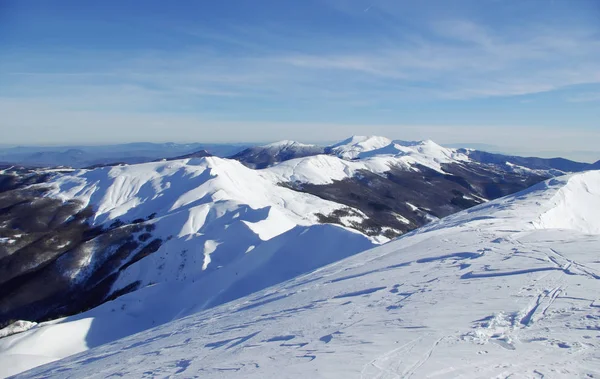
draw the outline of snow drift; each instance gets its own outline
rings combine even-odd
[[[571,229],[590,234],[600,234],[600,176],[591,174],[584,175],[577,175],[569,179],[568,183],[555,194],[552,200],[552,208],[540,215],[539,219],[535,224],[540,228],[554,228]]]

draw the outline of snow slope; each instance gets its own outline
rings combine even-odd
[[[354,177],[362,171],[366,171],[380,175],[396,170],[412,173],[433,170],[444,175],[448,174],[461,177],[469,182],[469,178],[462,177],[477,172],[508,173],[522,176],[546,178],[563,175],[567,172],[551,168],[551,164],[540,158],[523,158],[489,154],[474,150],[449,148],[441,146],[430,140],[416,141],[391,140],[380,136],[353,136],[345,140],[327,147],[322,147],[285,140],[266,145],[249,148],[232,157],[250,168],[264,169],[282,181],[323,185]],[[585,164],[572,164],[573,171],[582,171]],[[510,160],[520,161],[523,165],[513,164]]]
[[[434,169],[438,171],[442,171],[440,164],[445,163],[466,162],[470,160],[466,154],[462,153],[457,149],[443,147],[430,140],[418,141],[393,141],[384,137],[374,136],[354,136],[330,147],[329,151],[340,158],[347,160],[366,160],[368,165],[372,158],[393,157],[394,159],[389,162],[400,166],[409,167],[419,164]]]
[[[469,161],[468,156],[456,149],[445,148],[429,140],[412,142],[400,141],[393,141],[385,137],[377,136],[353,136],[345,140],[333,145],[325,147],[319,147],[315,145],[308,145],[293,141],[285,140],[266,145],[248,148],[231,158],[239,160],[251,168],[264,168],[272,166],[278,163],[293,159],[306,157],[320,159],[315,156],[326,154],[346,161],[364,160],[370,158],[382,158],[388,160],[393,156],[395,164],[408,167],[419,164],[441,171],[440,163],[452,163],[462,161]]]
[[[274,169],[252,170],[234,160],[210,157],[100,168],[93,170],[81,170],[72,174],[58,177],[51,183],[54,187],[49,196],[65,200],[78,199],[86,206],[92,204],[95,210],[94,224],[105,224],[118,219],[129,221],[154,215],[159,215],[154,222],[160,228],[164,223],[159,222],[163,216],[178,218],[175,224],[169,223],[169,229],[162,234],[180,237],[197,237],[199,233],[204,235],[203,226],[214,228],[221,224],[215,221],[225,217],[239,220],[262,240],[267,240],[299,225],[313,225],[318,223],[317,213],[328,214],[335,210],[348,207],[312,195],[291,190],[279,185],[285,178]],[[319,176],[308,167],[299,174],[306,178],[310,175]],[[330,170],[323,170],[327,178],[336,174]],[[374,242],[387,242],[386,238],[375,238]]]
[[[145,377],[253,377],[260,378],[303,377],[335,378],[450,377],[472,378],[485,377],[595,377],[600,375],[600,264],[596,255],[600,242],[598,218],[584,211],[598,200],[600,171],[591,171],[548,181],[518,194],[490,202],[430,224],[397,240],[239,299],[31,371],[18,377]],[[14,345],[35,335],[35,330],[17,338],[11,337]],[[103,306],[118,308],[121,299]],[[17,354],[4,359],[22,360]]]
[[[589,176],[576,176],[571,179],[568,186],[560,189],[554,196],[552,200],[554,205],[552,208],[540,215],[539,219],[535,224],[541,228],[553,228],[572,229],[589,234],[600,234],[600,178],[596,178]]]
[[[287,190],[265,179],[257,172],[247,168],[235,161],[213,157],[108,167],[92,170],[81,170],[73,174],[59,177],[52,183],[55,187],[50,196],[65,199],[77,198],[87,205],[92,203],[97,211],[95,215],[95,223],[100,224],[119,218],[130,220],[156,213],[160,215],[171,215],[186,209],[190,215],[187,221],[203,224],[207,208],[215,206],[222,208],[216,214],[223,213],[229,202],[237,204],[245,204],[255,209],[273,206],[268,211],[280,212],[298,224],[306,225],[315,223],[316,218],[310,210],[324,208],[334,209],[338,205],[307,195]],[[283,229],[291,229],[292,224],[285,221],[278,225]],[[188,235],[192,229],[183,228],[177,235]],[[187,227],[193,226],[188,222]]]
[[[289,160],[307,157],[306,161],[320,160],[314,156],[325,154],[337,157],[343,160],[355,162],[360,161],[366,164],[368,169],[372,166],[380,166],[372,162],[370,158],[375,158],[388,164],[408,170],[418,170],[418,166],[423,166],[444,173],[443,164],[460,164],[481,165],[511,173],[535,175],[550,177],[563,175],[569,172],[578,172],[596,168],[592,165],[570,161],[560,158],[553,159],[527,158],[488,153],[472,149],[454,148],[443,147],[430,140],[412,141],[391,140],[381,136],[353,136],[343,141],[326,147],[302,144],[298,142],[286,140],[263,146],[251,147],[231,157],[252,168],[266,168]],[[382,172],[380,168],[372,172]]]
[[[109,342],[209,307],[233,300],[375,246],[379,240],[341,226],[319,223],[315,213],[327,214],[344,206],[279,186],[259,172],[247,168],[236,161],[211,157],[74,171],[54,178],[49,196],[65,200],[77,199],[95,209],[94,225],[107,225],[119,220],[129,223],[137,219],[150,220],[152,238],[160,239],[163,243],[156,252],[120,270],[112,291],[135,285],[139,290],[79,315],[41,324],[29,331],[0,340],[0,376],[10,374]],[[78,252],[79,256],[61,273],[80,283],[93,276],[96,268],[106,260],[109,252],[86,248]],[[69,334],[69,339],[60,338],[60,343],[55,338]],[[26,357],[13,365],[16,357]]]
[[[303,144],[295,141],[284,140],[261,146],[252,147],[245,149],[230,158],[238,160],[250,168],[265,168],[273,165],[279,162],[302,157],[323,154],[325,149],[319,146]]]
[[[469,158],[455,149],[445,148],[431,141],[408,142],[392,141],[382,137],[367,137],[355,136],[337,145],[333,145],[332,152],[338,155],[316,155],[289,160],[264,170],[266,173],[274,175],[281,181],[317,184],[328,184],[354,176],[362,170],[380,174],[389,171],[392,167],[407,170],[418,170],[418,165],[424,166],[443,173],[441,164],[445,163],[468,162]]]
[[[377,136],[353,136],[330,147],[331,152],[341,158],[348,159],[354,159],[359,158],[361,154],[383,148],[391,144],[393,142],[385,137]]]
[[[317,145],[305,144],[296,141],[288,140],[282,140],[280,141],[275,142],[262,146],[263,147],[269,149],[274,149],[272,150],[278,151],[289,148],[313,148]]]
[[[432,168],[438,171],[443,171],[440,164],[444,163],[465,162],[471,161],[466,154],[461,153],[456,149],[454,149],[443,147],[430,140],[423,140],[425,141],[409,142],[395,141],[393,147],[399,151],[399,154],[404,156],[404,160],[408,163],[417,164]]]

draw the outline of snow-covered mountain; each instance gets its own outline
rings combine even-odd
[[[157,327],[26,373],[21,377],[139,377],[150,376],[279,378],[284,377],[466,377],[595,377],[600,375],[600,343],[598,336],[600,313],[600,266],[596,255],[600,240],[600,171],[593,171],[549,180],[525,191],[456,214],[430,224],[385,245],[364,252],[236,300]],[[169,307],[151,313],[144,305],[148,300],[169,305],[196,292],[168,291],[168,284],[158,284],[127,295],[86,313],[0,340],[2,367],[24,368],[32,359],[39,363],[96,345],[107,335],[113,335],[140,322],[150,323]]]
[[[381,137],[354,137],[336,145],[340,154],[357,153],[352,160],[324,154],[292,159],[262,170],[252,170],[235,161],[213,157],[193,158],[63,172],[45,170],[5,173],[0,178],[5,185],[0,193],[0,302],[0,327],[16,319],[42,321],[76,313],[150,284],[167,280],[194,280],[236,262],[253,248],[260,252],[260,244],[276,239],[282,252],[289,248],[281,242],[301,229],[329,223],[317,229],[335,234],[330,243],[344,245],[343,235],[349,234],[359,248],[351,248],[326,259],[337,259],[398,236],[434,220],[481,203],[528,187],[548,177],[531,170],[507,171],[492,165],[473,162],[464,154],[429,142],[393,142]],[[311,146],[285,142],[266,146],[273,151],[310,150]],[[317,248],[318,257],[330,257]],[[141,270],[144,274],[129,274]]]
[[[262,146],[250,147],[232,156],[231,158],[239,161],[251,168],[255,168],[260,169],[268,167],[280,162],[296,158],[321,154],[325,154],[325,148],[320,146],[304,144],[294,141],[284,140]]]
[[[271,259],[277,261],[279,254],[301,254],[308,247],[317,256],[301,264],[284,260],[273,275],[265,276],[265,286],[271,280],[287,278],[386,241],[385,237],[367,236],[347,227],[336,225],[320,225],[319,215],[345,211],[352,212],[353,216],[347,223],[360,221],[366,217],[357,210],[280,186],[265,173],[247,168],[236,161],[210,157],[80,170],[55,176],[48,182],[20,190],[0,193],[0,205],[3,209],[0,246],[0,317],[3,324],[12,319],[41,320],[78,312],[124,293],[158,282],[196,280],[208,277],[211,290],[205,297],[198,297],[198,302],[223,301],[249,293],[258,288],[248,285],[236,291],[225,292],[232,283],[217,283],[230,264],[248,256],[253,262],[237,272],[236,279],[242,281],[246,276],[257,275]],[[329,239],[328,245],[315,244],[319,239]],[[218,295],[220,300],[210,299]]]
[[[148,162],[160,159],[189,155],[202,150],[207,150],[212,155],[223,157],[232,155],[248,147],[248,144],[209,144],[191,143],[187,144],[165,143],[130,143],[126,144],[87,146],[23,146],[7,148],[0,147],[0,162],[7,164],[13,164],[34,167],[48,167],[65,166],[79,168],[121,163],[134,164]]]
[[[0,367],[22,352],[30,351],[30,359],[9,365],[12,373],[88,349],[231,301],[314,270],[373,247],[443,217],[505,195],[512,194],[562,172],[554,168],[526,167],[515,161],[481,162],[471,150],[448,149],[429,141],[409,142],[393,141],[380,137],[354,137],[325,149],[286,141],[259,148],[277,158],[264,169],[251,169],[248,162],[211,157],[204,151],[168,160],[132,165],[103,166],[92,169],[32,169],[10,168],[0,171],[0,327],[17,320],[27,320],[1,331],[2,336],[34,327],[31,332],[0,340]],[[48,350],[47,341],[67,331],[73,338]],[[98,325],[122,325],[108,330]]]
[[[510,165],[487,164],[475,161],[459,150],[446,148],[431,141],[408,142],[391,141],[381,137],[354,137],[337,145],[341,154],[354,154],[352,159],[341,158],[335,155],[320,155],[304,157],[282,162],[269,168],[269,172],[276,176],[276,180],[296,190],[310,193],[322,198],[346,205],[359,210],[370,218],[357,228],[367,234],[380,234],[384,229],[389,237],[394,237],[434,220],[489,200],[519,191],[561,172],[556,171],[523,169]],[[337,214],[330,214],[325,219],[329,222],[337,222]]]
[[[600,160],[592,164],[588,163],[575,162],[564,158],[548,158],[526,157],[512,156],[492,153],[471,149],[458,149],[459,152],[462,152],[474,160],[483,163],[517,167],[521,167],[526,169],[565,172],[578,172],[588,170],[595,170],[600,169]]]
[[[355,159],[361,157],[362,154],[387,147],[392,144],[392,141],[385,137],[377,136],[353,136],[345,140],[331,146],[327,150],[331,153],[345,159]]]
[[[355,160],[380,155],[391,155],[395,156],[410,155],[413,159],[404,158],[406,163],[423,163],[427,166],[439,167],[439,163],[450,164],[458,162],[474,162],[487,165],[492,165],[505,171],[533,171],[553,176],[563,173],[600,169],[600,161],[593,164],[576,162],[561,158],[551,158],[521,157],[490,153],[474,149],[443,147],[430,140],[420,141],[409,141],[391,140],[385,137],[377,136],[354,136],[333,145],[322,147],[315,145],[308,145],[293,141],[280,141],[268,145],[251,147],[231,157],[252,168],[265,168],[284,161],[309,156],[323,154],[333,155],[346,160]]]
[[[393,141],[385,137],[377,136],[353,136],[338,143],[328,146],[307,145],[294,141],[285,140],[262,146],[251,147],[231,157],[252,168],[265,168],[284,161],[305,157],[325,154],[335,156],[344,160],[356,160],[379,156],[394,156],[399,157],[405,155],[413,157],[400,160],[406,164],[415,163],[424,163],[439,166],[439,162],[450,163],[455,160],[462,161],[467,160],[465,154],[457,149],[445,148],[429,140],[409,142],[403,141]]]

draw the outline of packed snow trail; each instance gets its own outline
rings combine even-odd
[[[540,216],[559,209],[563,216],[573,216],[584,204],[577,204],[576,193],[587,187],[593,194],[600,186],[600,172],[593,171],[549,181],[524,192],[465,211],[429,225],[388,244],[351,257],[254,294],[33,370],[17,377],[195,377],[248,377],[265,378],[298,377],[340,378],[452,377],[465,378],[494,377],[597,377],[600,373],[600,291],[598,250],[600,235],[584,233],[598,226],[599,218],[586,218],[585,223],[561,224],[560,229],[539,223]],[[576,191],[572,197],[559,196],[561,192]],[[120,299],[101,307],[118,306]]]

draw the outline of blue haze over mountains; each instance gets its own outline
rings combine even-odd
[[[8,166],[13,165],[29,167],[52,167],[61,166],[77,168],[84,168],[101,165],[130,164],[144,163],[161,159],[171,159],[191,157],[195,154],[210,155],[220,157],[231,157],[245,163],[244,156],[252,150],[257,151],[263,147],[250,143],[219,144],[215,143],[161,143],[140,142],[134,143],[107,145],[39,146],[16,146],[0,145],[0,165]],[[447,147],[470,149],[470,158],[485,163],[503,164],[507,162],[532,169],[554,169],[567,172],[575,172],[593,169],[600,169],[600,160],[590,163],[579,162],[559,157],[553,158],[523,157],[511,154],[501,154],[495,146],[487,144],[452,144]],[[269,164],[305,156],[327,153],[327,145],[322,147],[301,153],[297,152],[286,152],[283,156],[270,158]]]

